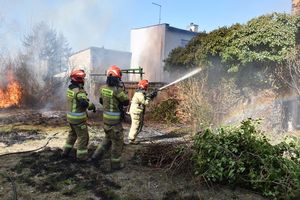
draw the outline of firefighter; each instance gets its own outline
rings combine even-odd
[[[136,140],[136,138],[139,133],[142,129],[144,117],[145,110],[145,106],[148,105],[149,101],[156,97],[157,96],[157,92],[156,90],[150,94],[147,95],[146,92],[148,89],[149,84],[148,80],[142,80],[138,82],[138,87],[131,101],[130,111],[129,111],[131,118],[131,122],[132,120],[131,126],[128,137],[129,143],[130,144],[139,144]]]
[[[87,153],[88,153],[87,147],[89,139],[89,136],[87,126],[87,109],[90,110],[96,111],[95,105],[89,102],[86,91],[84,89],[84,79],[86,75],[84,70],[73,70],[70,75],[71,83],[68,88],[67,93],[67,120],[70,126],[70,131],[63,149],[62,156],[67,158],[77,139],[77,149],[76,156],[78,161],[85,161],[88,157]]]
[[[90,160],[96,162],[102,158],[103,154],[111,148],[111,170],[117,170],[123,168],[124,164],[121,159],[122,157],[124,138],[122,123],[121,124],[122,119],[121,117],[123,112],[122,108],[129,105],[129,101],[128,97],[121,84],[122,73],[120,69],[116,66],[111,66],[107,71],[107,76],[106,85],[100,88],[100,96],[99,100],[103,107],[103,117],[105,137],[95,151]]]

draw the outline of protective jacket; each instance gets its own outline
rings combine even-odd
[[[115,125],[120,123],[121,121],[121,114],[122,110],[120,108],[123,106],[127,106],[129,103],[128,97],[121,87],[111,86],[107,86],[107,85],[100,88],[100,102],[103,106],[103,120],[104,124],[109,125]]]
[[[85,91],[82,84],[76,84],[72,83],[69,87],[67,91],[67,121],[71,124],[79,124],[86,121],[87,119],[87,115],[86,110],[93,106],[93,104],[88,102],[90,101],[89,100]]]
[[[129,102],[127,94],[123,91],[122,87],[114,86],[109,86],[107,85],[100,88],[100,99],[99,97],[100,102],[103,106],[103,117],[105,137],[99,145],[93,154],[92,159],[99,159],[103,156],[104,152],[107,152],[111,147],[111,169],[119,169],[123,166],[122,159],[122,153],[123,149],[124,137],[123,129],[121,121],[121,110],[123,106],[128,106]]]
[[[146,95],[145,90],[137,90],[134,95],[131,101],[130,111],[130,114],[134,114],[139,115],[144,111],[145,107],[145,106],[149,104],[150,98],[146,97]]]
[[[128,138],[130,142],[134,142],[137,136],[142,129],[143,125],[143,121],[145,109],[145,106],[149,104],[150,99],[151,98],[147,96],[145,90],[138,89],[135,93],[132,99],[130,109],[131,123],[131,127],[128,136]]]

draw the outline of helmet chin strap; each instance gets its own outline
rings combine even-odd
[[[72,84],[76,84],[80,86],[78,87],[83,87],[84,86],[84,82],[79,82],[72,80],[71,81]]]

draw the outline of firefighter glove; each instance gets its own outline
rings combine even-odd
[[[157,90],[156,90],[152,92],[149,96],[152,101],[156,96],[157,96],[158,92]]]
[[[96,108],[94,104],[92,103],[91,103],[88,109],[88,110],[92,110],[95,114],[96,111]]]

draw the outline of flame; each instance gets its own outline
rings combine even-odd
[[[14,79],[12,73],[8,73],[8,83],[6,87],[4,88],[0,88],[0,108],[7,108],[13,106],[20,106],[22,95],[22,89],[19,83],[15,80]]]

